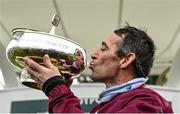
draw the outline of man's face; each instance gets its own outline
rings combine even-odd
[[[117,47],[117,43],[118,43],[122,42],[122,38],[118,36],[114,33],[112,33],[108,38],[103,41],[102,40],[102,44],[101,48],[97,49],[91,56],[92,60],[90,63],[90,67],[89,67],[92,71],[92,77],[91,75],[92,80],[99,82],[106,82],[110,80],[113,80],[117,74],[120,68],[120,62],[119,64],[120,58],[116,55]]]

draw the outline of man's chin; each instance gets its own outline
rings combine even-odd
[[[99,79],[98,76],[92,74],[90,77],[94,82],[103,82],[99,80],[101,79]]]
[[[96,81],[96,77],[92,74],[90,77],[95,83]]]

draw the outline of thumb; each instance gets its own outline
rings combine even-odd
[[[52,64],[48,54],[45,54],[43,58],[44,65],[48,68],[53,69],[55,66]]]

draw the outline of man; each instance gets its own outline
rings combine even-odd
[[[106,85],[106,89],[99,95],[100,104],[92,109],[91,113],[133,113],[171,113],[173,112],[167,101],[158,94],[145,86],[146,79],[150,72],[150,70],[153,64],[155,49],[154,43],[153,42],[146,33],[142,31],[128,25],[126,27],[119,29],[115,31],[107,38],[102,42],[102,46],[94,52],[91,56],[92,60],[89,67],[92,71],[91,79],[97,82],[102,82]],[[80,113],[82,112],[78,99],[64,83],[65,82],[62,77],[58,70],[50,61],[48,55],[44,55],[44,61],[45,67],[38,64],[25,56],[24,60],[26,64],[27,71],[31,74],[33,79],[37,81],[42,89],[49,98],[49,112]]]

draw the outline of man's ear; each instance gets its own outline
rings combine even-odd
[[[120,67],[123,68],[127,67],[128,66],[133,63],[133,62],[136,58],[136,57],[134,53],[130,53],[126,56],[121,58],[120,63]]]

